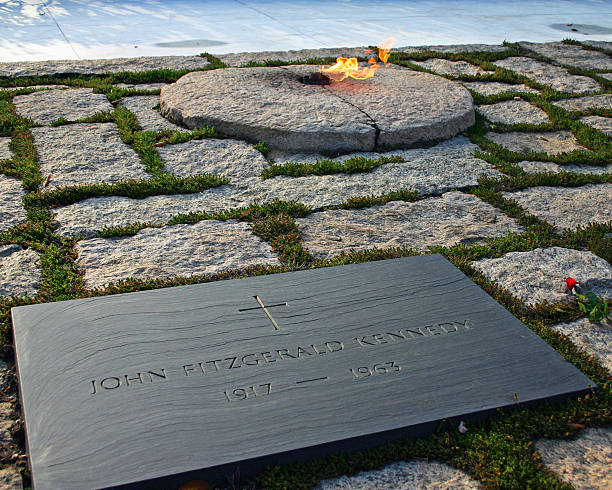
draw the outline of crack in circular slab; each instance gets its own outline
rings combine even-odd
[[[191,73],[161,90],[161,113],[172,121],[192,129],[212,125],[228,136],[255,142],[264,141],[272,147],[292,151],[315,151],[327,153],[339,153],[351,151],[371,151],[378,148],[406,148],[447,139],[466,129],[474,123],[473,101],[468,91],[457,83],[429,74],[405,70],[379,69],[375,77],[367,80],[349,79],[326,86],[305,85],[298,80],[301,76],[318,70],[319,66],[301,65],[301,66],[253,68],[233,68]]]

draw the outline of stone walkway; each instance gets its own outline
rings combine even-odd
[[[54,242],[68,248],[71,266],[82,282],[81,294],[122,281],[197,277],[255,266],[296,266],[287,259],[278,240],[262,231],[263,224],[241,220],[241,209],[278,200],[299,202],[304,207],[295,219],[284,214],[282,219],[293,227],[289,235],[305,250],[309,263],[373,249],[427,252],[433,247],[456,247],[461,253],[494,243],[509,243],[529,233],[527,221],[497,203],[503,202],[548,226],[558,242],[544,246],[506,245],[509,250],[496,254],[491,250],[470,263],[478,275],[496,283],[528,306],[544,303],[572,303],[573,295],[566,290],[565,277],[578,279],[582,292],[592,291],[602,297],[612,297],[612,266],[598,254],[612,247],[612,161],[596,161],[598,148],[611,144],[612,87],[597,80],[612,78],[611,55],[561,43],[539,44],[524,43],[520,56],[508,56],[492,63],[520,77],[520,84],[489,80],[494,68],[440,58],[411,60],[414,65],[433,73],[447,75],[454,90],[469,89],[474,97],[497,97],[496,101],[474,105],[483,120],[484,137],[460,133],[432,146],[329,155],[333,139],[326,139],[327,154],[293,153],[274,147],[270,153],[255,142],[216,136],[203,139],[159,114],[160,91],[170,90],[165,83],[117,84],[117,88],[134,90],[111,104],[105,95],[88,88],[40,87],[33,93],[11,95],[15,113],[36,123],[30,130],[40,174],[38,194],[22,184],[23,176],[11,170],[28,156],[7,133],[0,136],[0,299],[35,297],[53,266],[49,242],[38,242],[25,232],[35,219],[32,198],[44,199]],[[546,467],[578,488],[610,488],[602,467],[610,464],[610,428],[589,429],[575,442],[587,456],[567,455],[568,441],[539,441],[536,448]],[[425,488],[469,488],[480,488],[480,483],[459,470],[438,462],[395,463],[383,470],[321,482],[321,488]],[[210,62],[197,56],[76,62],[0,63],[0,76],[46,75],[67,72],[84,74],[159,69],[203,69]],[[551,326],[611,370],[612,331],[609,325],[593,325],[584,318]],[[212,174],[226,176],[230,183],[204,190],[171,193],[158,191],[135,197],[119,189],[199,178]],[[295,164],[314,164],[328,158],[332,164],[348,164],[356,159],[384,162],[367,172],[290,175],[285,171]],[[362,53],[328,50],[282,53],[247,53],[220,57],[233,67],[264,59],[305,60],[317,56]],[[0,443],[3,454],[16,448],[9,429],[18,418],[4,389],[0,396]],[[134,117],[143,132],[125,138],[125,128],[117,119],[77,122],[122,108]],[[600,230],[598,248],[561,239],[588,227]],[[484,181],[502,183],[515,178],[526,183],[501,189],[498,201],[484,201]],[[17,466],[9,465],[0,471],[0,488],[20,488]],[[438,52],[505,52],[503,46],[437,47]],[[573,122],[562,127],[553,122],[549,105]],[[558,91],[551,104],[536,105],[542,92]],[[591,130],[598,144],[577,137],[577,131]],[[500,164],[486,152],[511,155]],[[261,174],[280,166],[282,173],[265,179]],[[175,130],[184,136],[172,142],[167,135]],[[3,365],[3,378],[13,367]],[[424,50],[414,48],[412,57]]]

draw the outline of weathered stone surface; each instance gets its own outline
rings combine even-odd
[[[603,108],[612,109],[612,94],[600,94],[602,95],[589,96],[559,100],[551,103],[568,111],[582,111],[584,112],[592,108]]]
[[[75,264],[86,272],[84,278],[87,287],[92,288],[101,287],[110,283],[129,278],[148,279],[146,278],[163,279],[173,276],[186,276],[211,274],[230,269],[243,268],[254,265],[274,265],[280,263],[268,244],[252,234],[248,224],[234,221],[202,221],[192,225],[177,225],[159,229],[155,228],[144,229],[132,237],[87,240],[77,243],[76,249],[79,256]]]
[[[127,145],[120,140],[119,133],[114,123],[94,124],[87,123],[47,128],[31,128],[38,151],[41,170],[47,188],[79,184],[89,184],[102,182],[111,183],[133,179],[146,179],[151,177],[145,170],[136,153]]]
[[[588,174],[599,175],[607,173],[612,173],[612,164],[605,166],[581,165],[561,165],[551,162],[527,161],[522,161],[517,164],[528,173],[538,173],[547,172],[551,173],[568,172],[583,174]]]
[[[34,62],[18,62],[0,63],[0,76],[12,77],[71,73],[86,74],[102,73],[137,72],[166,68],[175,70],[192,69],[200,69],[209,65],[208,59],[198,56],[160,56],[156,57],[122,58],[89,60],[57,60]]]
[[[70,121],[75,121],[105,111],[112,111],[113,107],[104,94],[93,94],[92,89],[84,88],[57,91],[52,89],[14,97],[13,101],[16,107],[17,113],[38,123],[47,125],[60,118],[64,118]]]
[[[590,40],[586,40],[581,42],[585,44],[591,46],[609,50],[612,50],[612,41],[606,41]]]
[[[296,221],[305,245],[314,257],[318,259],[330,258],[342,252],[357,251],[374,248],[408,247],[423,251],[434,246],[451,246],[457,244],[483,243],[486,237],[505,235],[510,231],[518,232],[523,231],[514,221],[488,204],[471,195],[458,192],[450,192],[441,196],[414,202],[397,201],[365,209],[349,210],[333,210],[312,214]]]
[[[535,447],[545,466],[556,474],[559,478],[578,490],[606,490],[612,487],[612,473],[610,469],[612,465],[612,428],[589,428],[581,432],[577,439],[572,441],[543,439],[536,442]]]
[[[603,366],[612,372],[612,330],[609,324],[599,323],[592,323],[585,317],[569,323],[560,323],[550,327],[556,331],[569,336],[572,341],[599,360]]]
[[[521,153],[535,152],[542,153],[547,153],[553,155],[579,150],[588,150],[580,145],[571,132],[567,131],[553,131],[551,132],[520,132],[498,133],[488,132],[485,137],[511,151]]]
[[[8,229],[17,225],[26,220],[26,213],[22,203],[25,192],[22,187],[22,181],[0,174],[0,233]]]
[[[599,73],[598,75],[608,80],[612,80],[612,73]]]
[[[3,490],[21,490],[23,487],[22,482],[22,478],[20,472],[16,467],[12,466],[8,466],[0,470],[0,488]]]
[[[12,158],[12,154],[10,150],[9,146],[11,139],[12,138],[6,137],[0,137],[0,160],[3,160]]]
[[[230,178],[233,183],[260,177],[264,169],[268,167],[268,163],[261,153],[245,142],[228,139],[204,139],[202,140],[193,140],[182,144],[170,145],[159,148],[160,157],[166,162],[165,170],[178,176],[183,177],[205,173],[219,174]]]
[[[444,59],[430,58],[424,61],[410,60],[409,61],[422,67],[437,73],[451,75],[451,76],[466,75],[480,75],[490,73],[492,72],[484,70],[478,66],[469,63],[464,61],[452,61]]]
[[[168,196],[155,196],[140,200],[118,197],[93,198],[55,209],[55,219],[61,224],[57,231],[63,235],[80,234],[86,237],[105,227],[118,226],[141,222],[165,224],[172,215],[205,210],[211,212],[245,206],[253,202],[269,202],[275,199],[297,200],[314,208],[339,204],[352,197],[385,194],[392,191],[412,189],[422,194],[446,192],[450,189],[476,185],[479,175],[500,176],[499,171],[492,169],[490,164],[473,156],[478,147],[464,137],[458,137],[427,149],[399,150],[382,154],[401,156],[406,162],[386,164],[369,173],[347,175],[343,174],[294,178],[284,176],[242,184],[240,182],[208,190],[197,194]]]
[[[40,84],[42,85],[23,86],[7,87],[0,87],[0,91],[15,90],[27,88],[30,89],[44,90],[59,89],[66,89],[69,87],[66,85],[57,84],[59,85]]]
[[[572,93],[576,92],[580,93],[593,92],[601,89],[600,85],[592,78],[584,76],[571,75],[566,69],[535,60],[527,57],[511,57],[494,62],[495,65],[521,74],[541,84],[550,85],[553,89],[563,92]]]
[[[10,297],[13,296],[35,295],[39,286],[41,277],[41,269],[39,265],[39,254],[31,249],[24,249],[18,245],[6,245],[0,247],[0,296]]]
[[[419,46],[406,46],[394,48],[393,47],[392,52],[420,52],[431,51],[443,53],[456,53],[488,52],[502,52],[508,49],[508,48],[502,45],[474,44],[460,44],[458,45],[441,45]]]
[[[407,70],[380,69],[374,78],[367,80],[347,80],[326,86],[304,85],[298,77],[318,70],[317,66],[303,65],[278,68],[224,69],[188,74],[161,91],[161,114],[173,121],[191,128],[212,125],[226,135],[255,142],[264,141],[273,147],[293,151],[343,152],[350,151],[370,151],[378,147],[406,147],[422,142],[442,140],[454,136],[474,123],[473,103],[468,91],[459,85],[439,77]]]
[[[568,229],[575,229],[579,226],[584,226],[590,223],[605,223],[612,222],[612,183],[590,184],[580,187],[550,187],[544,186],[528,188],[517,192],[506,192],[502,194],[505,198],[515,200],[530,213],[549,222],[559,230]]]
[[[351,477],[345,476],[335,479],[322,481],[316,490],[378,490],[395,489],[402,490],[423,489],[454,490],[470,490],[482,488],[479,482],[473,479],[467,474],[444,463],[419,461],[393,463],[378,471],[363,472]]]
[[[325,58],[329,57],[336,58],[340,56],[349,57],[356,57],[365,56],[365,53],[368,48],[364,46],[352,48],[347,47],[297,50],[281,51],[273,51],[251,52],[222,54],[217,56],[221,61],[229,66],[236,67],[246,66],[249,63],[263,63],[269,60],[279,60],[287,62],[296,61],[305,61],[314,58]]]
[[[130,89],[139,90],[158,90],[163,87],[168,85],[168,83],[150,83],[134,84],[122,83],[118,83],[113,85],[118,88]]]
[[[603,259],[588,251],[581,251],[556,247],[540,248],[527,252],[511,252],[499,258],[487,259],[472,262],[473,266],[480,271],[489,279],[495,281],[508,291],[529,305],[545,302],[553,303],[573,301],[573,296],[567,291],[566,278],[571,276],[582,285],[582,292],[592,291],[599,296],[606,295],[612,298],[612,267]]]
[[[557,63],[586,69],[603,70],[612,70],[612,58],[604,53],[598,51],[586,50],[579,46],[575,45],[569,45],[558,42],[554,42],[541,44],[537,43],[521,42],[521,46],[530,50],[540,55],[551,59]]]
[[[533,93],[539,93],[539,91],[531,88],[524,84],[510,84],[498,82],[461,82],[465,87],[486,96],[510,92]]]
[[[540,124],[550,122],[547,114],[542,109],[538,108],[523,100],[508,100],[492,104],[478,106],[477,110],[487,118],[490,122],[509,125],[518,124]]]
[[[160,99],[159,96],[154,95],[150,96],[134,96],[123,99],[119,104],[134,113],[142,129],[146,131],[159,131],[164,129],[186,131],[185,128],[172,123],[161,116],[158,110],[153,107],[159,104]]]
[[[583,123],[592,127],[600,131],[608,136],[612,136],[612,118],[594,115],[586,116],[578,119]]]

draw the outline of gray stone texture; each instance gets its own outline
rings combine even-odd
[[[250,225],[233,221],[204,221],[191,225],[178,225],[161,228],[151,228],[142,230],[132,237],[87,240],[77,243],[76,250],[78,254],[77,265],[85,271],[84,280],[87,287],[92,288],[102,287],[110,283],[130,278],[145,279],[164,279],[174,276],[187,276],[211,274],[230,269],[239,269],[254,265],[277,265],[279,261],[269,245],[250,232]]]
[[[85,74],[131,72],[139,72],[158,69],[171,69],[175,70],[192,69],[200,69],[209,65],[208,59],[198,56],[159,56],[155,57],[121,58],[90,60],[57,60],[30,62],[16,62],[0,63],[0,76],[12,77],[59,74],[70,73]]]
[[[519,153],[526,153],[530,152],[545,153],[553,155],[579,150],[587,151],[587,149],[579,144],[571,132],[560,130],[562,131],[540,132],[520,132],[498,133],[488,132],[485,137],[511,151]]]
[[[44,188],[81,184],[90,184],[103,182],[110,183],[134,179],[138,180],[151,178],[150,174],[146,173],[138,156],[129,146],[120,140],[119,133],[114,123],[106,123],[100,124],[88,123],[46,128],[31,128],[37,148],[42,176],[45,180]]]
[[[585,44],[591,46],[608,50],[612,50],[612,41],[587,40],[581,42]]]
[[[565,440],[558,440],[542,439],[536,442],[535,447],[542,460],[545,467],[555,473],[559,478],[578,490],[607,490],[612,488],[612,473],[610,469],[612,465],[612,428],[589,428],[582,431],[577,439],[569,441]]]
[[[527,304],[532,305],[546,301],[550,303],[569,302],[574,300],[573,295],[567,291],[566,278],[571,276],[581,284],[583,292],[591,291],[600,296],[612,297],[612,267],[608,262],[589,251],[581,251],[556,247],[538,248],[528,252],[511,252],[499,258],[483,259],[471,263],[475,268],[479,270],[490,280],[494,281]]]
[[[543,186],[527,188],[521,191],[501,193],[505,198],[517,201],[527,212],[547,221],[560,231],[564,229],[575,229],[579,226],[585,226],[591,223],[605,223],[612,222],[612,182],[602,184],[590,184],[580,187],[551,187]]]
[[[113,85],[118,88],[138,90],[158,90],[163,87],[168,85],[168,83],[148,83],[134,84],[122,83],[118,83]]]
[[[447,192],[452,189],[476,185],[479,175],[500,176],[499,171],[492,169],[490,164],[473,156],[478,147],[464,137],[458,137],[427,149],[398,150],[381,155],[400,155],[406,162],[382,165],[370,173],[347,175],[343,174],[319,176],[293,177],[281,176],[242,184],[238,182],[196,194],[168,196],[154,196],[140,200],[118,197],[93,198],[55,209],[55,219],[61,224],[57,231],[61,235],[79,234],[90,237],[101,228],[143,222],[165,224],[174,214],[201,211],[213,212],[247,205],[254,202],[268,202],[275,199],[296,200],[315,208],[339,204],[353,197],[385,194],[392,191],[411,189],[423,194]]]
[[[70,121],[75,121],[105,111],[112,111],[113,107],[104,94],[94,94],[90,88],[80,88],[59,91],[47,90],[14,97],[13,101],[16,107],[16,112],[21,116],[31,119],[37,123],[47,125],[62,117]]]
[[[612,137],[612,118],[595,115],[591,115],[589,116],[585,116],[579,119],[582,123],[592,127],[600,131],[606,135]]]
[[[5,231],[17,225],[26,220],[26,213],[22,203],[25,192],[23,189],[21,181],[0,174],[0,232]]]
[[[409,61],[424,68],[434,72],[453,76],[466,75],[482,75],[484,74],[491,73],[493,72],[484,70],[478,66],[469,63],[464,61],[452,61],[444,59],[430,58],[424,61],[410,60]]]
[[[597,91],[601,89],[600,85],[593,79],[585,76],[571,75],[566,69],[526,57],[510,57],[505,59],[494,62],[495,65],[515,72],[523,75],[541,84],[549,85],[554,89],[561,92],[572,93],[585,93]]]
[[[260,177],[264,169],[268,167],[268,163],[261,153],[251,145],[241,141],[226,139],[216,139],[194,140],[180,144],[166,146],[159,148],[159,155],[166,162],[165,170],[178,176],[183,177],[205,173],[219,174],[228,177],[234,183]]]
[[[433,246],[450,246],[458,244],[467,244],[482,243],[486,237],[506,235],[509,231],[518,232],[524,231],[514,221],[493,207],[474,196],[458,192],[449,192],[441,196],[414,202],[397,201],[365,209],[333,210],[312,214],[296,221],[306,247],[316,259],[328,259],[342,252],[359,251],[375,248],[383,249],[395,247],[406,247],[424,251]]]
[[[520,42],[521,46],[530,50],[541,56],[546,57],[560,64],[586,69],[601,70],[612,70],[612,58],[606,54],[598,51],[590,50],[584,50],[581,46],[564,44],[560,42],[553,42],[541,44],[525,42]]]
[[[325,86],[304,85],[298,77],[319,70],[318,66],[304,65],[279,68],[262,68],[228,69],[191,73],[161,91],[161,113],[172,121],[193,128],[212,125],[226,135],[255,142],[264,141],[273,147],[293,151],[316,151],[327,152],[370,151],[378,147],[406,147],[419,143],[450,138],[474,123],[473,101],[468,91],[460,85],[432,75],[406,70],[379,69],[374,78],[367,80],[348,79]]]
[[[59,85],[40,84],[42,85],[23,86],[5,87],[0,87],[0,91],[15,90],[28,88],[29,89],[45,90],[58,89],[66,89],[69,87],[66,85],[57,84]]]
[[[159,131],[168,129],[173,130],[186,131],[186,129],[173,123],[162,117],[157,109],[153,108],[159,104],[160,98],[155,94],[150,96],[134,96],[123,99],[120,103],[121,107],[125,107],[135,115],[143,131]]]
[[[273,51],[251,52],[222,54],[217,56],[222,62],[232,67],[239,67],[247,65],[249,63],[263,63],[269,60],[278,60],[286,62],[301,61],[305,61],[314,58],[325,58],[329,57],[336,58],[341,56],[346,57],[359,57],[364,56],[368,48],[364,46],[351,48],[345,47],[333,48],[311,49],[280,51]]]
[[[0,137],[0,160],[3,160],[12,158],[12,154],[10,150],[9,146],[11,139],[10,137]]]
[[[518,124],[540,124],[550,122],[549,118],[545,111],[521,99],[522,100],[509,100],[491,104],[478,106],[477,110],[493,123],[509,125]]]
[[[598,75],[608,80],[612,80],[612,73],[599,73]]]
[[[590,354],[597,358],[605,368],[612,372],[612,331],[609,320],[601,323],[592,323],[586,318],[581,318],[577,320],[569,323],[560,323],[550,327],[556,331],[566,335],[576,344]]]
[[[517,164],[528,173],[541,173],[546,172],[550,173],[571,172],[581,174],[588,174],[599,175],[607,173],[612,173],[612,163],[605,166],[581,165],[561,165],[551,162],[527,161],[522,161]]]
[[[444,53],[455,53],[453,54],[468,52],[466,53],[479,52],[502,52],[508,49],[508,48],[502,45],[474,44],[461,44],[459,45],[441,45],[419,46],[406,46],[394,48],[393,47],[392,52],[421,52],[430,51]]]
[[[334,479],[322,481],[316,490],[385,490],[389,489],[402,490],[428,489],[447,490],[473,490],[482,488],[481,484],[465,473],[446,464],[433,461],[412,461],[408,462],[398,462],[387,466],[380,470],[360,473],[354,476],[344,476]]]
[[[496,95],[509,92],[516,92],[537,94],[539,91],[531,88],[524,84],[512,84],[497,82],[461,82],[465,87],[486,96],[491,95]]]
[[[39,254],[31,249],[24,249],[18,245],[6,245],[0,247],[0,297],[25,296],[23,295],[35,296],[41,279],[41,269],[39,263]]]
[[[604,108],[612,110],[612,94],[600,94],[602,95],[589,96],[565,99],[553,102],[551,103],[568,111],[578,111],[585,112],[592,108]]]

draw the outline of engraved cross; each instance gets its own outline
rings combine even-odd
[[[270,305],[264,305],[263,301],[259,298],[260,297],[256,295],[252,297],[258,302],[259,306],[255,307],[239,309],[239,312],[261,308],[267,316],[271,322],[276,331],[280,329],[276,321],[268,310],[267,308],[270,308],[280,306],[288,306],[287,302]]]

